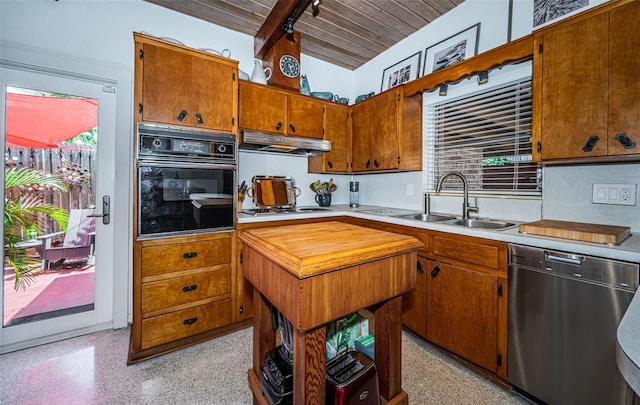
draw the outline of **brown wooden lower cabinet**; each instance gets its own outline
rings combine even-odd
[[[237,281],[233,251],[235,232],[222,233],[138,241],[134,245],[133,315],[129,356],[130,363],[203,341],[248,325],[249,321],[235,315],[234,310],[236,301]]]
[[[201,300],[205,300],[210,297],[229,296],[231,292],[231,272],[230,268],[224,268],[211,271],[207,271],[197,274],[183,276],[155,282],[145,283],[142,287],[142,313],[146,316],[153,311],[163,310],[163,309],[191,303]]]
[[[402,297],[402,323],[423,338],[506,381],[507,374],[507,245],[502,242],[349,217],[332,217],[300,220],[239,224],[236,232],[139,242],[134,245],[134,314],[129,362],[140,360],[232,331],[250,324],[253,314],[251,285],[245,281],[243,274],[242,242],[237,238],[245,230],[258,228],[335,220],[413,236],[425,245],[419,252],[414,270],[417,276],[416,287]]]
[[[421,337],[464,360],[468,365],[475,364],[487,374],[496,376],[503,380],[507,380],[507,243],[498,241],[385,223],[354,218],[349,218],[350,223],[413,236],[424,244],[424,249],[419,252],[415,270],[417,277],[415,289],[403,295],[403,324]]]
[[[145,349],[217,328],[229,324],[231,320],[231,304],[229,299],[208,304],[145,319],[142,322],[142,341],[141,348]]]
[[[414,289],[403,295],[402,302],[402,318],[403,324],[415,332],[422,337],[426,339],[427,335],[427,318],[426,314],[427,302],[427,259],[419,256],[416,263],[416,284]]]
[[[497,371],[497,320],[498,316],[497,305],[497,277],[480,272],[429,260],[427,269],[426,286],[426,306],[427,340],[436,344],[494,373]]]

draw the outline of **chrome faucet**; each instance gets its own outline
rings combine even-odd
[[[475,212],[479,211],[478,207],[469,205],[468,194],[468,183],[466,177],[462,173],[453,171],[446,173],[439,178],[436,188],[436,192],[440,192],[443,184],[444,179],[450,176],[455,176],[461,179],[463,183],[463,207],[462,211],[463,219],[468,219],[469,211]]]

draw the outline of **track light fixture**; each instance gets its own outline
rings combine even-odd
[[[289,35],[293,34],[294,32],[293,24],[294,22],[292,17],[287,17],[287,18],[284,22],[280,28],[282,32],[284,32]]]
[[[487,84],[489,77],[488,71],[482,71],[480,72],[479,72],[477,80],[479,85]]]
[[[448,85],[446,84],[441,84],[439,90],[439,95],[441,96],[445,96],[447,95]]]
[[[304,13],[305,9],[310,4],[312,8],[312,13],[315,18],[319,13],[319,7],[321,3],[322,5],[322,0],[298,0],[295,6],[293,9],[282,23],[280,27],[280,31],[288,35],[292,35],[294,32],[294,22]]]
[[[311,5],[312,9],[312,13],[313,17],[316,17],[319,13],[319,7],[321,3],[322,5],[322,0],[313,0],[312,4]]]

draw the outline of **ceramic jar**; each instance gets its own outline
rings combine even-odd
[[[260,60],[255,59],[254,64],[254,68],[250,78],[250,81],[266,85],[268,80],[271,78],[271,70],[269,67],[263,68]]]
[[[319,205],[321,207],[329,207],[331,204],[331,194],[316,194],[315,199],[315,200]]]

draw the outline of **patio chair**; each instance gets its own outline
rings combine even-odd
[[[69,214],[69,218],[66,232],[58,232],[41,236],[36,238],[42,242],[36,248],[42,260],[42,269],[48,269],[54,263],[60,264],[70,259],[80,259],[89,258],[93,253],[93,247],[95,231],[95,217],[88,216],[94,213],[94,209],[72,209]],[[60,246],[52,246],[52,242],[55,237],[64,234],[63,244]]]

